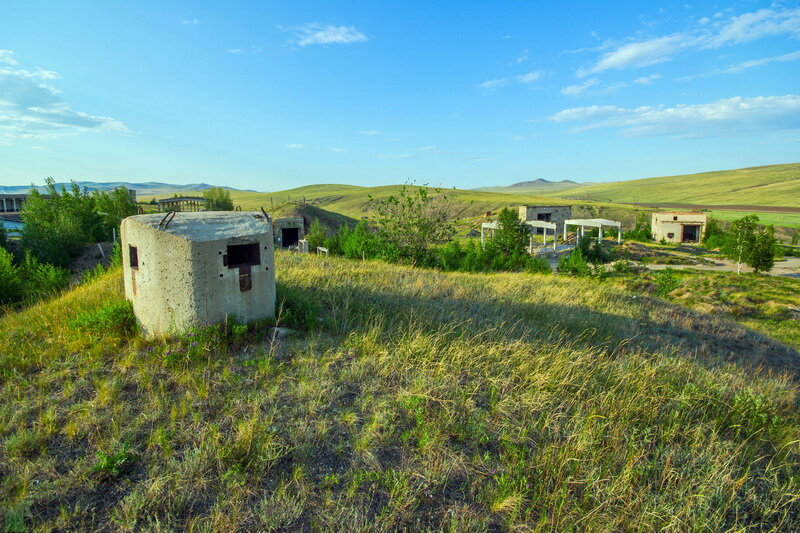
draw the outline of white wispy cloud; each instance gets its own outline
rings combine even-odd
[[[783,35],[800,36],[800,8],[776,9],[764,9],[736,16],[729,16],[719,12],[713,19],[702,19],[686,31],[645,39],[641,39],[615,46],[592,64],[578,69],[576,75],[583,77],[611,70],[645,67],[671,60],[678,55],[691,50],[712,49],[744,43],[771,36]]]
[[[581,84],[574,85],[568,86],[562,89],[561,93],[565,95],[574,96],[578,95],[582,93],[586,90],[590,88],[599,84],[599,80],[596,78],[591,78],[585,82]]]
[[[198,25],[199,23],[198,19],[197,18],[193,18],[191,19],[182,19],[180,20],[180,24],[185,25]]]
[[[525,62],[529,59],[529,49],[528,51],[527,49],[522,51],[520,55],[512,62],[509,64],[519,64]]]
[[[300,46],[306,46],[316,44],[350,44],[369,41],[369,38],[352,26],[337,26],[328,24],[312,23],[292,27],[287,30],[295,35],[294,43]]]
[[[0,57],[7,66],[0,68],[0,144],[7,144],[16,139],[37,138],[42,139],[88,132],[97,132],[110,131],[127,133],[131,131],[121,122],[113,118],[93,115],[72,109],[63,99],[60,91],[52,85],[52,81],[60,78],[56,72],[37,68],[33,70],[17,68],[18,62],[12,58],[12,51],[4,50]]]
[[[516,77],[516,80],[522,83],[532,83],[544,77],[546,73],[540,70],[538,71],[533,71]]]
[[[303,149],[307,148],[306,145],[302,144],[295,143],[293,144],[289,144],[285,145],[286,148],[291,149]]]
[[[645,106],[634,108],[625,108],[612,105],[579,107],[563,110],[547,118],[555,122],[580,122],[584,124],[572,130],[573,133],[600,128],[618,128],[625,136],[649,136],[662,135],[677,138],[733,136],[775,131],[800,129],[800,95],[783,95],[785,96],[734,97],[703,104],[668,106]]]
[[[18,65],[16,61],[13,57],[13,51],[9,50],[4,50],[0,49],[0,64]]]
[[[243,53],[243,51],[242,49],[234,48],[232,49],[228,49],[227,52],[233,54],[239,54]]]
[[[363,130],[358,132],[359,134],[364,135],[371,136],[382,135],[382,132],[377,130]]]
[[[479,84],[478,87],[485,90],[493,90],[508,85],[510,81],[508,78],[500,78],[496,79],[490,80]]]
[[[632,83],[639,85],[648,85],[652,84],[656,80],[662,77],[660,74],[652,74],[652,75],[636,78]]]

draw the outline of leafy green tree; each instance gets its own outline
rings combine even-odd
[[[204,191],[203,195],[205,200],[205,208],[209,211],[232,211],[234,208],[233,202],[230,195],[230,191],[221,187],[214,187]]]
[[[315,218],[309,228],[309,231],[306,236],[309,243],[309,248],[314,251],[319,247],[323,246],[328,238],[328,232],[324,225],[320,222],[318,218]]]
[[[124,187],[120,187],[110,191],[97,191],[93,194],[94,198],[96,209],[101,216],[103,221],[102,236],[104,240],[111,240],[113,234],[112,229],[119,230],[122,219],[137,214],[138,210],[138,205],[128,189]]]
[[[54,264],[58,266],[66,266],[70,259],[78,254],[87,243],[96,242],[102,237],[103,220],[97,212],[94,199],[86,189],[81,189],[77,183],[73,180],[69,188],[63,186],[58,190],[53,179],[48,177],[46,181],[46,194],[40,193],[36,188],[32,189],[20,213],[24,226],[22,232],[22,246],[31,251],[39,261]]]
[[[0,223],[0,248],[5,249],[7,249],[8,245],[8,236],[7,231],[4,226]]]
[[[519,218],[516,212],[512,209],[504,208],[499,212],[497,221],[498,229],[495,230],[489,247],[496,253],[502,253],[508,255],[524,253],[527,247],[529,240],[529,235],[528,228]]]
[[[756,230],[750,255],[747,264],[753,268],[755,273],[768,272],[773,268],[775,260],[776,244],[776,240],[774,232],[774,227],[770,225],[762,227]]]
[[[382,200],[373,200],[376,213],[375,221],[381,237],[390,244],[397,248],[403,256],[411,259],[415,264],[425,259],[432,245],[448,242],[455,233],[455,210],[452,201],[438,189],[429,189],[425,187],[410,187],[403,186],[397,195],[392,195]]]
[[[757,224],[759,219],[757,215],[748,215],[731,223],[727,236],[721,250],[724,256],[737,264],[737,274],[741,274],[741,267],[747,263],[754,244]]]
[[[773,226],[758,226],[758,215],[748,215],[740,219],[735,220],[729,227],[722,249],[723,255],[737,264],[737,274],[741,273],[741,267],[745,264],[753,268],[756,273],[770,271],[774,264],[776,240]]]

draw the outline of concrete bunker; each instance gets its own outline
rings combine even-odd
[[[124,218],[121,227],[125,297],[132,302],[135,314],[145,336],[184,332],[197,324],[218,322],[230,315],[244,321],[273,317],[275,313],[274,243],[271,223],[262,213],[235,211],[231,212],[192,212],[140,215]]]
[[[697,243],[701,241],[704,234],[707,222],[707,214],[698,211],[690,212],[685,212],[675,211],[671,212],[652,213],[651,218],[651,227],[654,240],[659,241],[663,240],[668,242],[679,243]]]
[[[286,217],[284,218],[278,218],[273,221],[274,231],[274,239],[276,247],[285,248],[289,248],[298,246],[299,241],[305,238],[305,221],[303,217]]]

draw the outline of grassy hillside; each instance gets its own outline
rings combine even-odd
[[[276,265],[283,307],[281,321],[300,330],[294,337],[270,343],[263,326],[247,331],[229,324],[176,338],[146,341],[127,331],[119,271],[55,300],[0,318],[0,516],[7,529],[76,530],[408,530],[431,529],[648,530],[800,529],[800,426],[796,411],[798,354],[740,326],[591,280],[519,274],[485,275],[448,274],[370,262],[279,254]]]
[[[269,211],[270,207],[289,201],[305,201],[319,207],[357,219],[370,214],[372,199],[384,198],[392,194],[397,195],[402,186],[398,185],[373,187],[363,187],[344,185],[313,185],[271,193],[258,193],[238,191],[230,191],[235,204],[241,205],[244,210],[262,207]],[[453,198],[461,208],[460,216],[467,217],[483,215],[487,211],[496,211],[504,207],[536,203],[547,205],[563,205],[573,203],[567,200],[539,197],[533,197],[523,194],[502,194],[490,192],[446,189],[442,191]]]
[[[661,203],[670,202],[704,205],[753,205],[797,207],[800,196],[800,163],[793,163],[687,175],[660,177],[583,186],[570,189],[563,195],[580,199],[591,198],[602,201],[617,202]],[[560,197],[560,192],[548,193]]]

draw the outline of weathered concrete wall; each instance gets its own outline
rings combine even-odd
[[[534,220],[538,220],[538,215],[550,215],[548,221],[557,224],[556,233],[560,234],[563,230],[564,221],[572,218],[572,210],[571,206],[520,206],[518,211],[520,220],[525,221]]]
[[[663,213],[653,213],[651,217],[651,228],[654,240],[659,241],[664,240],[668,242],[679,243],[684,242],[684,226],[700,226],[697,241],[701,240],[704,233],[707,220],[707,216],[702,213],[670,212]]]
[[[274,236],[275,244],[280,247],[284,247],[288,246],[284,242],[282,230],[295,228],[299,231],[297,237],[298,241],[305,238],[305,222],[303,217],[285,217],[283,218],[277,218],[273,220]]]
[[[157,228],[157,222],[163,215],[141,215],[127,218],[122,222],[121,237],[126,298],[132,301],[135,313],[145,336],[184,332],[197,324],[218,322],[231,314],[243,322],[275,316],[274,243],[270,224],[262,219],[253,224],[255,213],[234,212],[229,215],[212,212],[200,213],[179,213],[166,231]],[[254,244],[258,245],[260,264],[249,266],[250,289],[242,291],[240,277],[245,269],[225,266],[229,245]],[[138,257],[138,267],[131,266],[131,246],[135,246]]]

